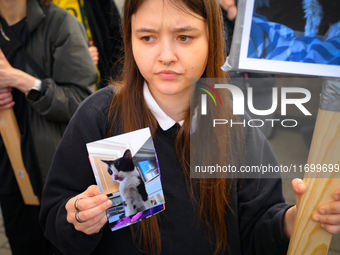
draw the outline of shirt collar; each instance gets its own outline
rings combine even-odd
[[[176,124],[176,121],[174,120],[165,113],[159,106],[151,94],[146,82],[144,82],[143,89],[143,93],[145,101],[148,107],[156,119],[160,127],[165,131],[169,129]],[[183,120],[177,123],[182,126],[184,121],[185,120]]]

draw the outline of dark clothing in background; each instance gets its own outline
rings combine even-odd
[[[134,244],[129,227],[112,232],[106,223],[99,233],[90,236],[76,230],[73,225],[67,222],[65,205],[69,199],[84,191],[91,185],[96,184],[93,172],[88,157],[86,143],[96,141],[107,137],[107,127],[108,111],[113,94],[113,87],[109,86],[94,93],[82,103],[72,119],[57,150],[43,193],[40,221],[46,236],[50,241],[66,254],[104,254],[130,255],[145,254]],[[280,178],[274,179],[233,179],[230,197],[230,203],[232,211],[226,207],[226,225],[228,236],[228,247],[225,254],[239,255],[244,254],[251,255],[255,254],[259,255],[286,254],[288,246],[288,240],[286,240],[282,231],[282,219],[285,212],[289,207],[285,202],[282,192],[282,183]],[[161,235],[163,255],[214,254],[214,247],[204,234],[198,223],[197,214],[197,204],[192,203],[185,181],[183,171],[176,156],[175,140],[178,130],[177,124],[165,131],[159,127],[153,139],[161,173],[161,180],[165,198],[165,211],[159,214],[160,221],[159,226]],[[278,165],[276,159],[267,141],[261,132],[257,129],[246,127],[244,131],[246,155],[246,162],[251,166],[263,164]],[[138,222],[134,226],[138,238]],[[116,122],[116,129],[120,130],[120,123]]]
[[[8,61],[12,66],[16,66],[17,69],[24,70],[25,68],[26,62],[23,56],[22,56],[14,51],[13,48],[7,40],[2,36],[0,36],[0,41],[1,49],[6,57]],[[21,42],[24,46],[26,42],[29,35],[29,31],[28,26],[26,21],[26,17],[17,23],[11,26],[12,31]],[[2,25],[6,21],[0,16],[0,21]]]
[[[18,190],[9,194],[0,194],[1,209],[3,220],[5,227],[5,232],[9,242],[11,249],[13,255],[45,255],[54,254],[56,255],[61,254],[51,243],[46,240],[41,229],[38,218],[39,216],[40,206],[28,206],[24,204],[20,190]],[[24,230],[29,230],[29,234]],[[17,216],[21,214],[21,218]]]
[[[34,151],[37,156],[40,173],[44,182],[56,148],[69,120],[82,100],[91,94],[96,78],[96,68],[88,51],[86,35],[83,26],[70,14],[52,3],[48,6],[41,8],[37,0],[28,0],[27,6],[26,29],[20,31],[26,33],[25,50],[44,71],[49,78],[43,79],[46,89],[45,93],[35,102],[28,102],[23,93],[14,90],[14,94],[18,93],[19,102],[26,106],[27,125],[30,129],[30,135],[33,141]],[[21,56],[13,51],[11,44],[0,35],[0,46],[14,68],[20,69],[33,76],[38,77],[32,68],[24,62]],[[7,193],[17,190],[13,185],[0,185],[0,193]],[[7,176],[8,169],[0,168],[0,181],[11,179]],[[26,171],[35,173],[37,169],[24,161]],[[17,116],[18,123],[23,120],[24,116]],[[25,150],[22,157],[30,158],[24,155],[30,152]],[[21,134],[26,130],[20,130]]]
[[[41,176],[39,172],[39,168],[34,150],[32,138],[30,134],[30,128],[28,124],[28,103],[23,93],[18,90],[13,88],[12,90],[13,100],[15,103],[13,110],[17,119],[18,124],[21,135],[21,149],[26,152],[23,154],[25,165],[30,166],[27,170],[31,178],[32,185],[36,194],[41,196],[42,184]],[[0,161],[0,179],[2,184],[0,189],[0,193],[16,190],[15,185],[12,184],[17,182],[16,181],[13,171],[5,171],[1,169],[11,169],[11,165],[1,136],[0,137],[0,155],[2,155],[2,160]],[[0,35],[0,42],[1,48],[9,63],[14,67],[20,70],[25,71],[26,62],[24,58],[21,54],[16,54],[10,42],[7,41]],[[26,17],[19,22],[10,27],[13,32],[24,46],[29,35],[28,24],[27,26]],[[5,21],[0,17],[0,21],[3,25]]]
[[[84,0],[84,9],[88,20],[94,43],[98,50],[99,56],[98,68],[101,74],[101,87],[105,87],[109,82],[110,78],[116,78],[120,73],[123,65],[122,58],[124,53],[123,44],[123,40],[121,32],[121,18],[118,10],[113,0]]]
[[[225,10],[221,7],[223,17],[225,33],[225,38],[227,55],[229,55],[230,51],[233,34],[234,31],[235,19],[233,20],[229,20],[227,17],[227,11]]]
[[[16,103],[13,108],[19,127],[21,138],[21,147],[24,165],[29,175],[35,194],[40,197],[43,184],[48,172],[54,153],[68,122],[82,100],[93,92],[93,86],[96,81],[96,68],[88,51],[87,38],[83,26],[72,15],[52,3],[42,8],[37,0],[27,0],[27,17],[10,27],[12,31],[22,43],[27,53],[45,73],[48,78],[39,77],[20,54],[13,49],[10,41],[7,41],[0,33],[0,46],[2,50],[12,67],[23,71],[34,77],[42,79],[43,93],[36,102],[27,102],[24,93],[12,88],[13,99]],[[43,235],[38,220],[40,206],[25,205],[23,200],[5,148],[0,136],[0,203],[3,214],[5,229],[12,251],[13,255],[30,254],[52,254],[51,245]],[[1,19],[2,25],[6,21]]]

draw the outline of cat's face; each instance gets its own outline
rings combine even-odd
[[[115,181],[123,181],[133,170],[134,172],[134,164],[132,160],[132,155],[130,149],[126,150],[123,156],[123,157],[117,159],[113,161],[102,161],[108,165],[108,172]]]

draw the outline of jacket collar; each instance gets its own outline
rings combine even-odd
[[[30,33],[34,31],[40,23],[44,21],[46,17],[40,5],[39,4],[38,0],[28,0],[27,5],[27,22],[28,28]]]

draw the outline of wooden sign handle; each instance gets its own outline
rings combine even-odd
[[[320,223],[312,222],[312,215],[317,212],[319,205],[333,201],[332,195],[340,186],[340,174],[338,170],[335,170],[335,166],[339,167],[340,163],[340,112],[319,110],[310,151],[306,166],[310,172],[305,172],[304,181],[307,187],[307,191],[301,197],[293,231],[290,242],[287,255],[308,255],[312,254],[319,255],[327,255],[332,235],[322,229]],[[333,172],[330,171],[333,166]]]
[[[13,109],[0,110],[0,132],[8,155],[16,178],[18,184],[25,204],[32,205],[40,205],[39,199],[34,193],[28,174],[23,163],[22,155],[21,150],[21,144],[20,133],[19,129],[14,113]]]

